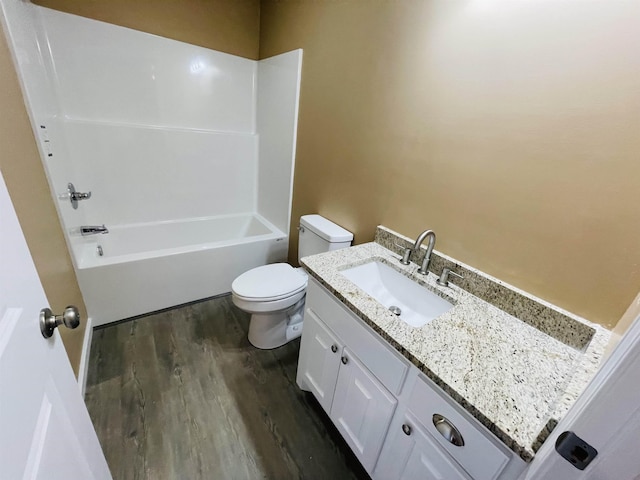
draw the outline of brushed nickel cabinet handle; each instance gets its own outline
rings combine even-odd
[[[331,351],[334,353],[336,353],[338,349],[336,345],[335,344],[331,346]]]
[[[443,416],[439,414],[434,414],[432,420],[434,425],[437,430],[445,439],[451,443],[456,446],[464,446],[464,440],[462,436],[458,430],[448,419]]]
[[[342,362],[345,366],[348,362],[348,358],[345,356],[344,355],[341,359]]]

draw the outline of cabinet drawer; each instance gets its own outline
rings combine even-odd
[[[428,379],[418,378],[408,400],[408,408],[423,426],[455,459],[473,478],[487,480],[496,479],[510,459],[510,455],[489,432],[484,432],[481,425],[461,411],[461,407],[454,406],[454,401],[450,398]],[[435,427],[432,417],[437,414],[443,417],[458,430],[462,437],[465,445],[457,446],[447,440]]]
[[[402,424],[396,422],[395,429],[388,434],[386,444],[381,454],[373,476],[374,480],[415,480],[419,479],[448,480],[472,480],[457,462],[446,452],[441,447],[431,435],[423,431],[422,427],[408,411],[402,418]]]
[[[307,290],[306,304],[341,340],[343,344],[348,345],[350,349],[366,366],[381,383],[392,393],[399,394],[409,367],[408,362],[404,359],[359,319],[321,286],[314,279],[310,278]]]

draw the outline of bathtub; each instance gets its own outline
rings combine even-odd
[[[70,234],[78,280],[88,312],[96,326],[209,297],[230,292],[232,282],[239,274],[257,266],[286,260],[288,251],[288,236],[257,214],[245,214],[131,225],[107,226],[110,233],[81,237],[77,231]]]

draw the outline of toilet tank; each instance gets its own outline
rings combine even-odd
[[[298,249],[298,259],[307,256],[348,247],[352,244],[353,234],[336,224],[317,214],[305,215],[300,218]]]

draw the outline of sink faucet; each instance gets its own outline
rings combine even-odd
[[[417,237],[413,247],[404,248],[403,255],[399,262],[407,266],[410,262],[411,253],[419,251],[421,245],[427,236],[429,238],[429,242],[423,263],[417,273],[426,274],[429,266],[431,254],[435,245],[436,237],[435,232],[431,230],[426,230]],[[400,244],[396,244],[397,246],[402,247]]]
[[[414,245],[413,250],[417,252],[425,238],[429,236],[429,241],[423,262],[421,266],[418,270],[418,273],[423,274],[427,274],[432,252],[434,248],[436,240],[436,233],[432,230],[426,230],[420,234],[416,240]]]
[[[110,233],[104,224],[100,226],[81,226],[80,228],[80,232],[82,236],[85,236],[99,234],[105,234]]]

